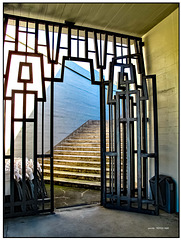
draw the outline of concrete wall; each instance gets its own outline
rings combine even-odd
[[[159,142],[159,150],[160,170],[160,174],[164,174],[170,176],[175,180],[177,187],[177,211],[179,211],[179,197],[178,193],[179,177],[179,155],[178,142],[179,132],[178,128],[179,120],[178,103],[179,99],[178,76],[178,50],[178,17],[179,13],[178,9],[171,14],[142,37],[145,44],[144,50],[145,54],[146,74],[156,74],[157,80],[158,111]],[[150,142],[150,146],[153,144]]]

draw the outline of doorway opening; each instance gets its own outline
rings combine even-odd
[[[57,74],[59,77],[63,67],[64,67],[63,83],[55,83],[54,94],[54,98],[55,102],[54,107],[54,146],[53,150],[54,160],[54,202],[55,208],[59,208],[72,206],[92,204],[100,204],[101,194],[101,156],[100,151],[101,147],[100,142],[100,106],[99,97],[100,99],[99,87],[91,84],[91,66],[89,62],[74,61],[66,60]],[[46,187],[48,190],[50,187],[49,183],[50,175],[50,167],[48,159],[44,159],[44,171]],[[48,99],[44,106],[50,106],[49,99]],[[48,112],[48,107],[45,113]]]

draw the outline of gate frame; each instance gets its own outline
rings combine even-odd
[[[99,81],[96,81],[93,76],[91,77],[92,85],[100,85],[100,128],[101,150],[101,206],[125,210],[126,209],[119,206],[116,207],[106,202],[108,195],[106,191],[106,156],[116,155],[116,153],[106,152],[106,116],[105,89],[107,85],[111,88],[110,78],[112,73],[110,65],[110,76],[109,80],[104,80],[104,71],[106,67],[107,56],[112,54],[112,58],[117,60],[125,57],[123,54],[123,44],[122,40],[127,39],[127,49],[128,53],[126,57],[126,61],[131,62],[130,40],[134,41],[137,57],[139,71],[143,71],[143,86],[139,86],[137,87],[145,89],[144,81],[148,78],[152,78],[153,85],[154,111],[154,129],[155,151],[154,156],[156,160],[155,177],[156,175],[155,183],[156,197],[155,201],[157,210],[149,212],[138,209],[137,212],[149,213],[158,215],[159,210],[158,203],[158,134],[157,111],[156,81],[155,75],[145,76],[142,48],[144,45],[141,38],[97,29],[78,26],[71,22],[59,23],[29,18],[6,14],[4,14],[4,42],[6,42],[5,38],[8,19],[11,19],[16,21],[15,51],[18,52],[18,35],[19,21],[35,23],[35,53],[38,53],[38,25],[41,24],[45,25],[46,42],[48,61],[51,65],[51,77],[49,78],[44,77],[44,81],[50,81],[50,135],[50,154],[47,155],[42,153],[42,155],[36,157],[42,157],[42,161],[45,156],[50,157],[50,161],[51,177],[50,181],[51,191],[51,206],[48,212],[54,212],[54,197],[53,174],[53,135],[54,123],[53,119],[54,103],[54,82],[63,82],[63,78],[55,78],[54,66],[58,63],[58,59],[60,48],[61,34],[62,28],[67,28],[68,32],[68,39],[67,56],[64,56],[64,60],[74,59],[76,61],[82,61],[89,62],[93,67],[93,60],[87,57],[90,52],[91,52],[88,47],[88,34],[93,32],[94,38],[95,49],[94,53],[96,57],[97,69],[99,69]],[[72,57],[71,52],[71,30],[83,31],[85,34],[85,58],[76,57]],[[4,198],[4,207],[6,206],[5,201],[5,159],[12,158],[11,164],[12,166],[14,158],[13,155],[7,156],[5,153],[5,121],[3,121],[4,127],[3,156],[3,180],[4,188],[3,192]],[[54,45],[50,46],[49,31],[48,26],[53,26],[53,34],[54,32],[54,27],[59,27],[57,42],[57,48],[54,50]],[[144,158],[148,157],[146,141],[147,141],[147,134],[146,123],[147,119],[146,110],[146,104],[143,102],[143,108],[144,124],[143,130],[144,142],[143,146],[145,154]],[[110,35],[113,39],[113,47],[114,53],[111,54],[107,52],[107,42]],[[34,214],[34,212],[22,212],[24,213],[13,214],[13,213],[7,216],[24,215],[29,215]],[[116,55],[118,48],[121,48],[122,57]],[[104,42],[105,42],[103,50],[101,39],[102,35],[105,36]],[[52,48],[52,56],[54,56],[54,52],[56,52],[55,57],[51,58],[50,55],[50,48]],[[121,45],[117,45],[117,38],[121,38]],[[77,35],[77,45],[79,50],[79,35]],[[115,100],[111,100],[110,104],[115,105]],[[41,211],[34,211],[36,213],[45,212],[45,209]],[[6,98],[4,93],[4,100],[11,100],[11,98]],[[25,34],[28,34],[28,26]],[[4,212],[4,217],[7,217],[5,211]],[[98,38],[100,39],[99,43],[98,47]],[[26,44],[26,52],[27,50],[27,42]],[[54,33],[53,36],[53,43],[54,41]],[[5,73],[4,77],[7,77]],[[11,181],[13,178],[11,175]],[[127,209],[127,210],[131,211],[131,209]],[[63,70],[62,75],[63,77]]]

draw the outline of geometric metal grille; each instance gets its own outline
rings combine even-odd
[[[8,57],[4,62],[4,128],[3,158],[4,168],[4,217],[27,215],[43,212],[54,212],[53,162],[54,98],[54,82],[64,82],[64,70],[67,60],[90,63],[90,79],[93,85],[100,85],[100,121],[101,155],[101,204],[106,207],[110,207],[148,213],[158,214],[158,151],[157,118],[156,79],[155,75],[145,76],[142,48],[142,39],[137,37],[95,29],[77,26],[70,22],[58,23],[10,15],[4,15],[4,51]],[[154,153],[147,153],[147,111],[146,104],[148,100],[147,79],[152,79],[154,124],[155,149]],[[14,163],[15,165],[14,133],[16,121],[22,124],[22,155],[20,160],[22,167],[21,187],[17,185]],[[29,123],[32,123],[34,135],[33,140],[33,182],[30,182],[31,193],[29,196],[27,185],[27,149],[26,128]],[[44,130],[46,121],[44,107],[47,98],[45,88],[48,83],[50,87],[50,104],[49,123],[50,133],[49,140],[50,150],[47,154],[44,150],[44,143],[45,139]],[[155,162],[155,184],[156,198],[152,201],[148,200],[148,167],[147,158],[153,158]],[[43,184],[44,176],[44,158],[50,158],[50,192],[48,196]],[[106,105],[105,98],[106,87],[108,87],[109,123],[109,152],[106,152]],[[23,109],[22,117],[17,118],[14,111],[16,94],[22,94]],[[26,113],[28,104],[26,95],[32,95],[34,100],[34,115],[32,119]],[[10,194],[6,195],[7,184],[5,184],[6,176],[6,165],[9,161],[10,171]],[[10,154],[6,150],[6,133],[8,126],[11,130],[10,139]],[[6,126],[7,104],[11,104],[11,125]],[[41,123],[41,135],[37,129],[39,106],[42,110]],[[143,203],[154,206],[156,210],[150,210],[142,207]],[[114,75],[118,77],[116,93],[114,96]],[[17,200],[15,196],[15,186],[19,189],[21,197]],[[109,179],[106,178],[107,158],[109,162]],[[41,152],[37,148],[37,138],[41,140]],[[14,36],[9,36],[8,29],[11,24]],[[99,70],[99,79],[95,79],[94,69]],[[23,73],[26,69],[29,73],[29,78],[24,78]],[[61,64],[61,75],[56,75],[57,69],[59,70]],[[39,170],[38,161],[41,161],[41,174]],[[12,72],[13,66],[17,66],[16,71]],[[139,74],[140,79],[138,84],[136,79]],[[115,68],[120,68],[116,75]],[[38,59],[35,64],[32,58]],[[20,43],[24,39],[23,48]],[[123,166],[120,162],[123,157]],[[39,81],[38,85],[34,84]],[[135,174],[137,174],[137,182]]]
[[[106,207],[121,209],[125,210],[159,215],[158,196],[154,199],[150,200],[148,194],[149,185],[148,172],[148,159],[154,159],[155,173],[155,178],[157,184],[158,178],[158,151],[157,118],[157,107],[156,84],[156,75],[145,76],[144,72],[140,72],[142,79],[142,84],[138,86],[136,79],[136,74],[134,65],[130,64],[117,63],[118,58],[114,58],[112,62],[112,68],[108,93],[108,103],[110,106],[110,151],[105,154],[109,157],[110,178],[107,184],[106,193]],[[152,79],[154,126],[154,153],[148,153],[147,148],[147,122],[146,101],[148,101],[148,96],[146,83],[146,79]],[[114,70],[114,66],[119,66],[120,70],[118,74],[118,84],[116,93],[113,98],[112,89],[112,85]],[[128,79],[128,73],[124,72],[127,67],[130,71],[130,79]],[[136,56],[134,55],[127,55],[123,58],[131,58]],[[155,191],[158,195],[158,184],[155,185]]]

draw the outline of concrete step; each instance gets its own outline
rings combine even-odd
[[[100,145],[100,139],[99,138],[89,139],[82,139],[78,138],[80,139],[76,138],[68,138],[70,139],[66,139],[65,142],[72,143],[77,143],[75,142],[84,143],[99,143]]]
[[[100,182],[101,178],[100,174],[86,173],[75,172],[65,171],[55,170],[54,173],[54,177],[61,178],[65,178],[81,180],[94,181]],[[49,176],[49,170],[45,169],[44,172],[44,176]]]
[[[100,125],[100,120],[89,120],[88,123],[90,125]],[[106,123],[107,123],[107,122],[106,121]]]
[[[69,146],[63,145],[62,146],[58,146],[53,150],[64,150],[79,151],[100,151],[100,146],[98,147],[81,146],[71,146],[67,145]]]
[[[86,173],[100,174],[101,172],[100,166],[92,167],[85,165],[87,166],[80,166],[64,165],[54,164],[54,170],[65,171],[75,172]],[[50,165],[48,164],[44,164],[44,169],[46,169],[50,170]],[[108,173],[109,169],[108,167],[107,171]]]
[[[88,151],[82,151],[68,150],[70,149],[66,150],[56,150],[55,148],[54,153],[54,155],[72,155],[83,156],[81,155],[88,156],[99,156],[100,158],[100,151],[90,151],[92,150]]]
[[[81,128],[76,130],[76,132],[82,133],[81,132],[91,131],[100,133],[100,127],[98,126],[99,127],[94,127],[90,126],[86,125],[88,126],[85,126]],[[106,127],[106,132],[110,132],[109,131]]]
[[[73,160],[60,160],[56,159],[58,160],[54,160],[54,165],[60,165],[73,166],[92,167],[101,168],[101,164],[100,161],[89,161]],[[50,160],[48,159],[44,159],[44,165],[50,166]],[[106,162],[107,168],[109,167],[109,160],[108,158]],[[41,164],[41,160],[39,160],[40,165]],[[123,165],[123,161],[122,160],[121,165]]]
[[[69,155],[71,154],[67,155],[64,155],[54,154],[54,159],[67,160],[78,160],[93,161],[100,161],[100,156],[94,156],[78,155]]]
[[[85,133],[83,134],[79,134],[81,135],[77,134],[72,136],[71,138],[74,139],[93,139],[97,140],[98,138],[100,141],[100,136],[98,135],[93,135],[95,134],[89,135]],[[106,139],[109,139],[109,136],[106,136]]]
[[[75,160],[90,161],[100,161],[101,158],[98,156],[88,156],[84,155],[86,156],[82,155],[58,155],[54,154],[54,160],[58,159],[61,160]],[[123,160],[122,157],[121,160]]]
[[[77,130],[75,133],[75,134],[79,134],[83,133],[92,134],[100,135],[100,129],[96,129],[90,128],[86,127],[88,128],[85,128],[81,130]],[[109,135],[109,132],[106,128],[106,134]]]
[[[65,156],[71,155],[71,156],[73,155],[82,157],[83,156],[88,157],[86,156],[91,156],[91,157],[93,156],[98,157],[100,158],[101,156],[100,151],[78,151],[72,150],[66,149],[68,150],[54,150],[54,156],[56,156],[55,158],[57,159],[59,154],[59,156],[62,156],[67,155]],[[120,153],[123,154],[122,150]]]
[[[101,166],[101,165],[100,161],[91,161],[75,160],[61,160],[57,159],[56,161],[54,158],[54,165],[62,165],[73,166],[92,167],[100,168]],[[44,159],[44,164],[46,164],[50,166],[50,160],[46,159]],[[107,166],[109,164],[108,160],[107,162]],[[41,160],[38,161],[41,163]]]
[[[75,131],[64,140],[58,144],[54,148],[54,157],[53,161],[54,165],[54,180],[55,184],[70,186],[74,186],[94,188],[100,188],[101,174],[101,168],[100,145],[100,121],[94,120],[90,120]],[[46,180],[50,179],[50,159],[46,158],[48,159],[44,159],[44,164],[43,168]],[[106,121],[106,143],[107,153],[109,150],[109,128],[108,121]],[[109,177],[109,156],[106,159],[106,165],[107,177]]]
[[[65,141],[59,144],[57,144],[55,148],[59,147],[60,146],[74,146],[89,147],[100,147],[100,142],[93,142],[95,141],[91,142],[83,142],[71,141],[67,142],[69,141]],[[109,143],[107,143],[106,146],[109,147]]]
[[[64,165],[54,164],[54,171],[60,171],[69,172],[86,173],[99,174],[99,175],[101,174],[101,170],[100,166],[93,167],[91,166],[92,167],[85,165],[87,166],[78,166]],[[50,165],[48,164],[44,164],[44,170],[45,168],[47,173],[47,169],[50,174]],[[109,168],[107,165],[106,172],[109,173]],[[121,169],[121,172],[123,172],[123,169]]]

